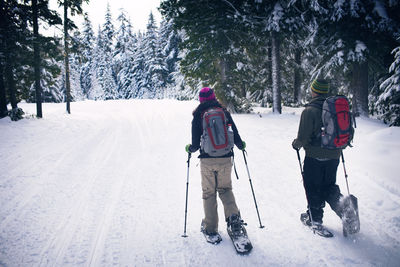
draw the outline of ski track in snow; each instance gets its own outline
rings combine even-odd
[[[184,147],[190,141],[191,113],[199,102],[193,101],[181,102],[173,100],[136,100],[132,101],[83,102],[72,103],[72,115],[65,114],[65,104],[44,104],[44,119],[29,118],[13,123],[8,118],[0,120],[0,196],[0,266],[275,266],[400,266],[400,184],[398,180],[400,151],[400,128],[389,128],[374,119],[359,119],[353,147],[344,151],[350,191],[358,197],[362,232],[350,238],[343,238],[341,223],[327,205],[323,223],[336,235],[328,240],[316,235],[300,223],[299,216],[307,206],[296,154],[291,147],[291,142],[296,135],[301,109],[284,108],[283,115],[274,115],[267,109],[258,109],[262,114],[233,114],[241,136],[247,143],[249,169],[264,230],[260,229],[242,152],[236,149],[235,160],[240,180],[232,173],[234,193],[243,218],[248,224],[247,231],[255,249],[247,256],[237,255],[226,232],[222,205],[219,201],[220,231],[223,241],[217,246],[206,243],[200,231],[200,223],[203,215],[198,154],[193,155],[190,163],[187,238],[183,238],[187,159]],[[339,164],[337,180],[343,194],[347,194],[342,164]],[[26,113],[35,114],[35,104],[20,104]]]

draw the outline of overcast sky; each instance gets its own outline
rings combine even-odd
[[[110,5],[112,18],[115,26],[116,19],[120,13],[119,9],[123,8],[125,11],[132,24],[134,32],[141,31],[145,31],[150,12],[152,11],[158,26],[160,21],[161,16],[157,8],[160,4],[160,0],[90,0],[88,4],[83,4],[83,11],[88,13],[94,32],[97,33],[98,25],[103,25],[108,2]],[[57,8],[57,0],[50,0],[50,9],[57,9],[61,17],[63,17],[62,10]],[[80,29],[82,27],[83,17],[79,15],[72,18]]]

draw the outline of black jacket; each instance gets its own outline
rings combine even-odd
[[[331,150],[333,149],[326,149],[321,147],[321,138],[320,136],[322,124],[322,106],[326,98],[325,96],[317,96],[312,98],[310,102],[306,106],[301,115],[297,137],[294,141],[293,146],[299,148],[303,147],[305,150],[307,158],[308,157],[319,159],[339,159],[341,150],[339,149]]]
[[[203,132],[202,121],[202,116],[206,110],[210,108],[215,107],[223,108],[225,115],[227,119],[227,123],[232,125],[232,129],[234,134],[234,143],[239,149],[243,148],[243,142],[239,134],[235,124],[232,118],[230,113],[224,108],[222,106],[219,102],[214,100],[215,101],[207,101],[202,103],[193,111],[192,130],[192,143],[189,149],[192,153],[200,149],[200,153],[199,158],[213,158],[203,151],[200,146],[200,142],[201,136]],[[233,151],[227,154],[219,157],[220,158],[229,157],[233,156]]]

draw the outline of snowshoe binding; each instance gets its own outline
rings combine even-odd
[[[342,199],[343,213],[342,213],[343,235],[346,237],[353,234],[358,233],[360,230],[360,224],[358,208],[358,202],[357,198],[353,195],[348,195]]]
[[[300,219],[304,225],[310,228],[314,233],[327,238],[333,237],[333,234],[320,223],[315,222],[313,223],[312,223],[308,214],[309,213],[302,213],[300,217]]]
[[[232,241],[234,246],[237,253],[242,254],[247,254],[251,251],[253,247],[247,235],[247,232],[244,226],[245,224],[238,214],[232,214],[227,220],[227,231]]]
[[[202,223],[201,227],[201,231],[203,234],[207,242],[215,245],[220,243],[223,240],[218,232],[210,232],[206,230]]]

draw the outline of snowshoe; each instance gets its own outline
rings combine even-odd
[[[223,240],[218,232],[208,232],[201,224],[201,231],[203,234],[207,242],[215,245],[220,243]]]
[[[358,202],[357,198],[353,195],[348,195],[342,199],[343,213],[342,213],[343,235],[346,237],[353,234],[358,233],[360,230],[360,224],[358,208]]]
[[[327,229],[320,223],[315,222],[313,223],[312,223],[309,217],[308,213],[302,213],[300,217],[300,219],[304,225],[311,229],[314,233],[327,238],[333,237],[333,233],[331,232]]]
[[[235,249],[237,253],[242,254],[247,254],[251,251],[253,247],[247,235],[247,232],[244,226],[245,224],[238,214],[233,214],[228,218],[227,227],[227,231],[233,243]]]

